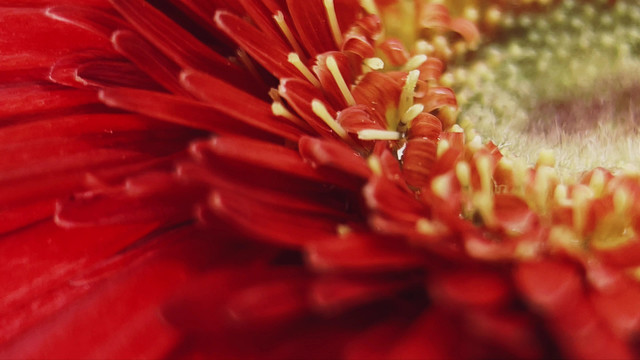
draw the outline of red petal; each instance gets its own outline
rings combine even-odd
[[[293,141],[297,141],[302,132],[296,128],[273,115],[270,105],[218,79],[203,73],[194,71],[184,71],[181,76],[181,82],[188,91],[198,98],[209,103],[209,105],[234,118],[239,119],[248,124],[259,129],[282,136]]]

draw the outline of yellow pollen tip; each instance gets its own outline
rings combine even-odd
[[[420,104],[414,104],[408,108],[406,112],[402,115],[401,120],[402,123],[408,126],[410,126],[411,122],[421,113],[424,111],[424,105]]]
[[[537,169],[535,178],[534,183],[534,192],[536,197],[536,201],[539,208],[542,212],[546,211],[548,204],[548,198],[550,194],[551,188],[551,183],[556,177],[556,173],[554,169],[546,166],[542,166]]]
[[[326,60],[326,65],[331,74],[339,88],[340,91],[349,106],[352,106],[356,104],[355,100],[344,79],[342,75],[338,66],[337,62],[333,56],[328,56]]]
[[[431,236],[437,236],[443,234],[447,230],[444,224],[440,222],[430,220],[425,218],[421,218],[416,221],[416,225],[415,227],[417,232],[424,235]]]
[[[299,118],[292,113],[279,101],[272,102],[271,109],[273,114],[280,117],[285,118],[295,124],[304,127],[308,125]]]
[[[629,193],[625,188],[619,188],[615,190],[613,197],[613,202],[615,214],[619,216],[624,216],[627,212],[631,205],[631,197]]]
[[[464,133],[464,129],[459,125],[457,124],[453,124],[455,125],[452,125],[449,131],[451,132],[458,133]]]
[[[573,222],[574,228],[577,233],[582,233],[586,224],[586,217],[588,208],[587,205],[593,197],[593,193],[590,188],[583,185],[577,185],[573,190],[572,196],[574,208],[573,211]]]
[[[422,54],[418,54],[410,58],[404,66],[403,65],[402,71],[410,71],[416,69],[420,66],[426,61],[428,57],[426,55]]]
[[[403,114],[413,105],[415,88],[420,74],[420,70],[413,70],[408,73],[407,78],[401,92],[399,104],[398,109],[398,114]]]
[[[431,182],[431,188],[434,194],[438,196],[443,199],[447,198],[451,192],[451,189],[448,177],[445,175],[441,175],[434,178]]]
[[[373,129],[365,129],[357,132],[358,138],[362,140],[398,140],[401,138],[401,134],[397,131],[393,131]]]
[[[383,70],[385,65],[384,62],[381,58],[375,57],[371,57],[373,58],[367,58],[363,60],[363,64],[368,68],[372,70]]]
[[[340,48],[342,45],[343,40],[342,33],[339,27],[334,2],[333,0],[324,0],[324,7],[325,7],[331,31],[333,37],[337,47]]]
[[[340,237],[348,235],[352,231],[351,227],[345,224],[338,224],[336,227],[336,232]]]
[[[470,185],[471,174],[471,170],[469,164],[465,161],[461,161],[456,164],[455,172],[457,178],[463,188],[468,188]]]
[[[375,155],[372,155],[367,158],[367,164],[375,176],[382,176],[382,168],[379,157]]]
[[[595,197],[599,197],[601,196],[605,186],[605,177],[602,171],[598,169],[592,173],[592,175],[589,184],[590,189],[592,190]]]
[[[481,192],[483,193],[478,193],[473,196],[472,202],[475,208],[477,209],[485,224],[490,227],[495,224],[495,218],[493,210],[494,206],[494,200],[492,194],[485,192]]]
[[[542,149],[539,153],[537,164],[539,166],[545,166],[554,167],[555,165],[555,156],[553,150],[549,149]]]
[[[311,103],[312,110],[316,116],[317,116],[322,120],[339,136],[344,139],[346,139],[348,135],[344,129],[331,115],[328,111],[325,105],[321,101],[317,99],[313,99]]]
[[[379,16],[380,15],[377,7],[374,0],[359,0],[360,5],[366,12],[370,14]]]
[[[492,181],[491,162],[488,156],[482,156],[476,161],[476,165],[480,179],[481,183],[481,188],[482,192],[490,194],[492,191]]]
[[[319,81],[301,60],[298,54],[294,52],[288,54],[288,62],[292,64],[310,83],[319,88],[321,85]]]
[[[285,20],[283,13],[279,10],[273,17],[281,31],[295,52],[299,54],[305,54],[294,36]]]
[[[437,158],[439,158],[450,148],[450,144],[447,140],[443,139],[442,139],[438,141],[437,152]]]

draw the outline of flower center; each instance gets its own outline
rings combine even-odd
[[[461,106],[460,123],[464,127],[470,124],[481,135],[494,141],[503,151],[512,153],[531,163],[535,162],[539,153],[553,150],[558,168],[570,173],[582,172],[599,166],[614,169],[637,163],[640,159],[640,133],[635,125],[640,119],[640,56],[640,5],[632,0],[624,0],[612,5],[601,2],[585,4],[567,0],[553,10],[542,14],[523,14],[516,17],[503,16],[502,29],[494,40],[485,46],[471,59],[458,60],[451,68],[448,78],[458,95]]]

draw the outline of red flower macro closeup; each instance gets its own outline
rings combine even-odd
[[[144,358],[227,359],[631,359],[640,357],[640,137],[636,126],[640,109],[640,6],[633,0],[157,0],[0,0],[0,359],[121,359]]]

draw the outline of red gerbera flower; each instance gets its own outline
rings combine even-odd
[[[640,327],[637,222],[640,211],[634,200],[640,188],[637,176],[596,168],[571,182],[561,179],[546,151],[532,168],[481,136],[464,121],[457,125],[458,101],[448,85],[462,86],[447,66],[463,68],[467,58],[481,58],[481,36],[499,40],[508,34],[500,14],[509,6],[489,3],[461,11],[465,17],[452,16],[445,6],[424,1],[290,0],[180,0],[153,3],[142,0],[26,0],[0,6],[4,61],[0,66],[4,104],[0,134],[5,155],[0,163],[2,294],[0,358],[507,358],[589,357],[630,358],[638,355],[634,343]],[[515,11],[529,16],[527,7],[514,6]]]

